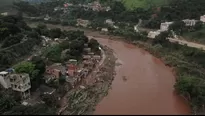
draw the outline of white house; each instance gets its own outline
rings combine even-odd
[[[183,20],[182,20],[185,24],[187,26],[194,26],[196,24],[197,20],[191,19],[193,20],[187,19]]]
[[[161,33],[160,30],[156,30],[158,31],[151,31],[149,32],[147,37],[150,38],[154,39],[155,37]]]
[[[200,17],[200,22],[201,20],[204,24],[205,22],[205,15],[204,15]]]
[[[8,14],[8,12],[5,12],[0,14],[3,16],[7,16]]]
[[[106,28],[102,28],[101,31],[104,32],[108,32],[108,29]]]
[[[161,31],[166,31],[170,28],[168,27],[174,22],[164,22],[166,23],[161,23],[160,28]]]
[[[107,24],[112,26],[114,23],[112,20],[113,19],[108,19],[104,22]]]
[[[8,74],[9,73],[5,71],[1,71],[3,72],[0,72],[0,83],[3,87],[7,89],[11,87],[10,80]]]

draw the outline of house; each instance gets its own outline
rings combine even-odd
[[[61,65],[61,63],[56,63],[50,66],[47,66],[46,69],[44,76],[44,78],[47,84],[50,80],[58,79],[61,75],[66,75],[66,67]]]
[[[75,65],[77,65],[77,60],[75,59],[69,59],[69,63]]]
[[[205,22],[205,15],[201,16],[200,17],[200,22],[201,20],[204,24]]]
[[[30,90],[31,86],[29,74],[21,73],[23,74],[10,74],[9,76],[10,78],[10,82],[12,90],[19,92],[20,92],[21,96],[22,99],[26,99],[30,97]]]
[[[111,7],[109,6],[104,9],[107,11],[107,12],[111,10]]]
[[[0,14],[3,16],[7,16],[8,14],[8,12],[5,12]]]
[[[48,15],[45,15],[47,16],[43,19],[46,21],[50,20],[52,18]]]
[[[68,69],[66,73],[67,73],[67,75],[72,77],[76,75],[75,74],[77,70],[77,66],[72,64],[69,64],[68,67]]]
[[[91,56],[95,54],[93,52],[89,52],[88,55],[92,55]]]
[[[11,86],[9,77],[9,73],[5,71],[1,71],[3,72],[0,72],[0,84],[6,89],[10,88]]]
[[[89,55],[83,55],[83,58],[84,60],[91,59],[91,56]]]
[[[187,19],[183,20],[182,20],[185,24],[187,26],[194,26],[196,24],[197,20],[191,19],[193,20]]]
[[[84,48],[83,51],[89,53],[87,52],[91,52],[91,48]]]
[[[111,20],[113,19],[108,19],[104,22],[107,24],[113,26],[114,24],[115,23]]]
[[[104,32],[108,32],[108,29],[106,28],[102,28],[101,31]]]
[[[174,22],[164,22],[166,23],[161,23],[160,28],[161,31],[166,31],[170,28],[168,27]]]
[[[92,57],[96,60],[100,60],[101,58],[101,56],[99,55],[95,55]]]
[[[89,23],[89,20],[87,20],[77,19],[77,24],[76,25],[78,26],[87,27]]]
[[[150,38],[154,39],[155,37],[161,33],[159,30],[157,31],[151,31],[149,32],[147,37]]]

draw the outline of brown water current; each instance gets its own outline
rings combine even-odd
[[[187,102],[176,94],[174,90],[173,86],[175,82],[175,78],[170,68],[165,66],[160,60],[154,57],[145,51],[134,46],[123,42],[105,39],[96,38],[101,44],[106,45],[113,49],[116,56],[118,60],[122,65],[121,65],[116,68],[116,75],[114,80],[112,84],[112,88],[109,92],[108,96],[105,97],[98,105],[94,114],[114,114],[173,114],[190,114],[191,110]]]

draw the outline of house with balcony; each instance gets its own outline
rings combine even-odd
[[[23,73],[21,74],[11,74],[9,75],[10,79],[10,83],[12,90],[13,90],[20,93],[21,94],[21,98],[24,99],[26,99],[30,97],[30,90],[31,86],[29,74]]]

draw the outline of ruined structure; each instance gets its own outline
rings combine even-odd
[[[29,74],[22,73],[24,74],[11,74],[9,75],[10,79],[11,88],[15,91],[19,92],[21,95],[22,99],[26,99],[30,97],[30,90],[31,86]]]

